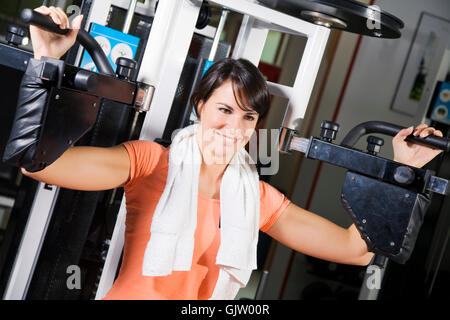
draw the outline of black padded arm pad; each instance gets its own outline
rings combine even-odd
[[[427,209],[430,203],[430,195],[412,191],[399,186],[387,183],[353,172],[348,172],[342,190],[341,199],[344,207],[350,215],[362,238],[366,243],[369,251],[386,256],[398,263],[404,264],[411,256]]]
[[[420,230],[423,223],[424,217],[431,201],[431,194],[418,194],[413,208],[406,232],[404,236],[403,243],[399,253],[389,258],[394,261],[398,263],[404,264],[410,257],[413,251]]]
[[[41,78],[44,66],[44,62],[39,60],[30,59],[25,73],[20,86],[16,111],[13,126],[3,156],[3,161],[12,165],[22,167],[31,172],[42,170],[45,166],[34,163],[34,159],[41,133],[49,96],[49,86]]]

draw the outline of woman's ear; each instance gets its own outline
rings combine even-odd
[[[201,113],[204,106],[204,101],[202,100],[200,100],[197,105],[197,113],[198,113],[197,115],[200,120],[201,117]]]

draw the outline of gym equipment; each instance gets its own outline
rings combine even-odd
[[[50,105],[50,101],[62,107],[65,100],[72,94],[80,98],[85,106],[94,109],[95,101],[120,101],[129,106],[140,106],[132,99],[124,101],[110,95],[113,89],[106,93],[100,91],[104,81],[109,81],[117,88],[128,88],[128,92],[140,92],[147,102],[153,97],[153,105],[149,108],[139,138],[153,141],[161,137],[168,126],[169,114],[184,65],[192,36],[201,14],[202,1],[175,0],[173,1],[161,1],[152,23],[152,27],[142,59],[142,64],[136,81],[115,77],[107,69],[96,75],[49,59],[43,59],[40,63],[32,62],[39,75],[40,86],[47,88],[46,93],[49,99],[39,111],[46,111],[45,124],[40,132],[50,139],[52,135],[44,133],[49,123],[49,114],[57,110]],[[232,11],[243,14],[242,24],[232,54],[232,58],[245,58],[257,65],[269,30],[285,32],[307,38],[307,42],[294,84],[290,87],[268,82],[268,86],[271,94],[289,99],[288,107],[283,121],[283,127],[293,129],[298,127],[298,120],[303,118],[327,42],[330,31],[326,26],[334,27],[325,21],[326,12],[319,12],[311,23],[304,21],[305,17],[299,18],[251,1],[233,0],[215,0],[210,2]],[[83,129],[73,133],[61,132],[56,141],[59,145],[50,149],[48,145],[38,142],[29,149],[22,148],[22,155],[14,159],[14,163],[29,159],[30,170],[38,170],[53,161],[55,156],[67,148],[86,132],[88,132],[93,119],[102,115],[91,110],[86,113],[89,119],[79,119]],[[45,261],[49,256],[39,257],[40,250],[37,246],[33,252],[22,250],[18,253],[16,263],[4,298],[9,299],[23,299],[30,287],[34,297],[39,297],[40,292],[38,284],[30,283],[36,261]],[[112,285],[120,259],[123,243],[125,208],[122,198],[112,237],[105,245],[106,254],[96,298],[102,298]],[[39,212],[33,209],[30,215],[30,229],[24,232],[22,246],[32,246],[29,240],[31,234],[45,235],[46,229],[37,230],[35,221],[44,222],[51,217],[54,202],[59,198],[61,203],[67,198],[57,194],[57,187],[52,191],[40,184],[35,200],[35,208],[40,208]],[[105,24],[108,12],[105,7],[121,5],[118,0],[94,0],[90,2],[89,16],[85,11],[86,25],[93,22]],[[97,196],[92,196],[90,200],[86,198],[82,205],[90,208],[95,207]],[[361,11],[352,15],[362,24],[366,18]],[[356,30],[356,25],[350,24],[349,30],[364,34],[367,30]],[[141,4],[130,1],[130,7],[138,11]],[[153,96],[149,93],[152,87],[145,84],[151,84],[157,89]],[[48,215],[39,219],[38,214],[45,211]],[[384,21],[373,20],[376,28],[379,21],[384,28]],[[380,146],[374,140],[373,153]],[[102,64],[102,58],[98,57],[95,63]],[[49,234],[49,241],[58,239]],[[77,225],[81,230],[82,222],[77,221]],[[115,71],[126,76],[127,72]],[[373,36],[385,37],[384,33]],[[347,10],[342,6],[342,13]],[[376,13],[371,8],[368,12]],[[69,72],[62,73],[63,68]]]
[[[384,38],[399,38],[401,35],[400,29],[404,27],[403,22],[396,17],[382,10],[375,6],[369,6],[361,2],[349,0],[260,0],[261,3],[277,10],[313,23],[331,28],[335,28],[354,33],[361,34],[368,36]]]
[[[386,256],[399,263],[405,263],[410,257],[427,208],[430,200],[430,192],[445,195],[450,195],[450,181],[435,176],[433,171],[410,166],[377,156],[380,148],[383,144],[383,140],[374,136],[368,136],[367,152],[355,149],[354,145],[363,135],[377,133],[395,136],[403,127],[380,121],[371,121],[363,123],[350,130],[339,146],[332,143],[339,129],[339,124],[327,121],[322,121],[320,138],[312,137],[308,139],[300,137],[292,130],[285,128],[280,129],[280,151],[286,153],[297,151],[304,153],[306,158],[322,161],[348,169],[341,196],[343,206],[349,213],[370,251]],[[450,139],[433,136],[422,138],[411,135],[406,140],[412,142],[434,147],[446,152],[450,151]]]
[[[45,57],[41,60],[30,59],[29,63],[22,82],[22,88],[14,123],[9,141],[3,156],[3,161],[26,169],[32,173],[43,169],[58,158],[92,128],[97,118],[102,98],[125,104],[135,108],[140,111],[148,111],[154,87],[141,83],[137,83],[129,79],[129,75],[136,64],[123,57],[118,59],[117,78],[114,74],[104,53],[97,42],[85,30],[80,30],[77,38],[85,47],[93,58],[101,74],[65,64],[59,60]],[[50,18],[30,9],[23,9],[22,14],[23,21],[45,28],[50,31],[64,34],[68,30],[62,30],[53,23]],[[36,96],[36,86],[40,86],[42,90]]]
[[[44,296],[51,298],[93,298],[98,280],[112,234],[115,220],[122,195],[122,190],[117,189],[98,192],[84,192],[56,187],[41,183],[23,176],[16,198],[11,218],[6,230],[7,237],[1,242],[0,289],[4,299],[23,299],[27,296],[32,299]],[[7,91],[4,112],[11,110],[12,116],[8,122],[5,116],[2,121],[9,125],[4,138],[10,136],[18,97],[14,93],[18,91],[21,78],[24,85],[37,84],[35,98],[42,100],[42,96],[52,97],[63,108],[55,109],[49,104],[32,111],[41,112],[51,110],[41,122],[57,120],[53,127],[54,133],[61,135],[52,141],[76,142],[78,134],[78,144],[106,147],[116,145],[136,135],[134,128],[140,128],[140,123],[150,103],[154,87],[130,80],[130,71],[137,66],[134,61],[118,59],[117,76],[113,73],[107,77],[102,73],[91,73],[56,60],[42,58],[41,62],[33,61],[31,52],[9,45],[0,44],[0,62],[3,72],[7,72],[12,88]],[[84,292],[66,290],[65,281],[66,266],[73,264],[80,266],[85,274],[90,274],[83,281]],[[78,101],[63,101],[68,97],[80,99],[84,103],[91,101],[90,108],[73,118],[61,123],[61,111],[72,116],[66,106],[71,104],[74,110],[83,110],[83,105],[75,105]],[[120,96],[118,100],[107,100],[104,96],[114,98],[108,86],[102,89],[98,79],[105,79],[114,84],[114,90]],[[50,126],[44,126],[42,132],[34,126],[35,132],[52,139]],[[31,155],[40,146],[36,143],[26,150],[24,145],[23,154]],[[45,156],[54,153],[56,144],[44,146]],[[137,123],[130,127],[130,119],[136,114],[140,114]],[[29,68],[31,73],[38,74],[38,79],[22,73]],[[77,122],[89,129],[83,134],[79,131],[82,127],[77,127]],[[15,169],[17,174],[17,168],[2,162],[2,168]],[[72,221],[67,215],[75,214],[78,218]],[[11,78],[12,71],[18,74],[18,79]],[[51,282],[56,285],[50,287],[41,284]],[[36,114],[28,119],[38,122]],[[7,81],[8,85],[3,84],[2,89],[11,87]],[[64,93],[59,95],[53,89]],[[140,32],[145,37],[146,30]],[[62,65],[64,70],[57,68]],[[137,97],[132,99],[133,93]],[[37,168],[39,163],[35,162]]]

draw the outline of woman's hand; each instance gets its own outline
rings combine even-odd
[[[73,19],[71,29],[67,34],[62,35],[46,31],[36,26],[30,25],[30,35],[35,59],[39,59],[43,56],[59,59],[75,42],[83,17],[82,15],[81,15]],[[35,9],[34,10],[44,15],[48,16],[62,29],[67,29],[70,27],[68,17],[61,8],[51,6],[51,7],[42,6]]]
[[[394,152],[394,161],[400,162],[412,166],[420,168],[437,156],[437,155],[443,151],[439,149],[405,141],[406,137],[413,133],[414,136],[419,136],[424,138],[431,134],[441,137],[443,136],[442,132],[432,127],[429,127],[425,124],[421,124],[413,131],[413,126],[404,129],[398,132],[398,134],[392,140]]]

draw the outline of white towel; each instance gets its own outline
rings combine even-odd
[[[198,181],[202,159],[196,138],[199,124],[196,123],[179,131],[172,142],[169,153],[169,169],[165,188],[155,210],[150,231],[151,236],[144,255],[143,268],[143,276],[162,276],[169,275],[173,271],[189,271],[191,266],[194,246],[194,233],[196,228],[197,220]],[[233,157],[226,169],[222,179],[220,191],[220,208],[221,242],[215,263],[221,267],[214,292],[210,299],[234,299],[239,289],[246,286],[252,272],[257,266],[256,256],[259,227],[260,198],[258,173],[247,152],[243,146]]]

